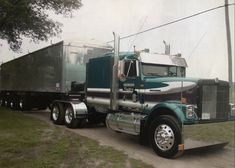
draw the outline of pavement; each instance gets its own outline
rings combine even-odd
[[[118,133],[111,130],[102,125],[88,125],[87,127],[79,129],[69,129],[64,126],[57,126],[68,130],[72,132],[89,138],[98,141],[102,145],[106,146],[110,146],[118,150],[124,151],[128,156],[135,159],[139,159],[147,163],[152,165],[157,168],[206,168],[235,168],[235,149],[226,147],[224,148],[219,147],[213,148],[203,148],[188,150],[186,150],[182,156],[178,158],[174,159],[167,159],[157,156],[151,148],[147,146],[143,146],[139,144],[139,140],[137,136],[128,135],[123,133]],[[30,116],[37,118],[46,122],[50,124],[53,124],[50,119],[50,111],[29,111],[23,114]]]

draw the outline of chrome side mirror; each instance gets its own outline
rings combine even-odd
[[[126,80],[126,76],[124,72],[125,65],[125,61],[124,60],[120,60],[119,62],[118,60],[118,78],[121,82],[125,82]]]

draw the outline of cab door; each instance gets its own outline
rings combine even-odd
[[[125,60],[123,64],[123,68],[122,73],[123,77],[120,81],[119,87],[120,85],[119,94],[119,105],[121,108],[133,111],[139,111],[142,106],[141,105],[140,96],[141,98],[140,91],[140,85],[141,83],[139,69],[139,61],[137,60]]]

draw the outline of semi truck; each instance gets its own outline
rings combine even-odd
[[[182,154],[185,149],[201,146],[215,145],[220,144],[224,145],[228,142],[223,135],[227,133],[223,131],[214,131],[214,129],[223,128],[226,122],[230,121],[229,100],[229,86],[228,82],[217,79],[198,79],[186,77],[187,62],[179,54],[171,55],[152,53],[147,50],[128,52],[119,52],[119,38],[115,34],[114,47],[103,45],[66,43],[65,41],[47,47],[1,65],[1,95],[0,102],[2,106],[8,106],[16,109],[27,110],[35,108],[43,109],[49,106],[51,111],[51,119],[54,124],[63,124],[69,128],[82,128],[86,122],[91,123],[99,123],[103,122],[109,128],[117,132],[139,136],[140,144],[149,144],[158,155],[163,157],[170,158],[176,157]]]

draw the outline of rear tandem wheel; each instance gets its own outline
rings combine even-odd
[[[60,103],[55,103],[52,105],[51,112],[51,118],[54,124],[60,125],[64,124],[64,118],[65,114],[63,105]]]
[[[79,128],[83,127],[85,123],[85,119],[81,118],[75,118],[74,113],[74,111],[71,105],[69,105],[71,104],[67,105],[65,112],[65,117],[64,119],[66,127],[71,128]]]

